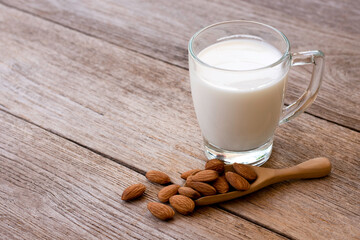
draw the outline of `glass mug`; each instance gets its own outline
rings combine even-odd
[[[227,163],[240,163],[260,166],[268,160],[272,151],[274,133],[277,126],[289,121],[304,111],[316,98],[321,82],[324,65],[324,54],[319,50],[294,53],[290,53],[290,44],[286,36],[278,30],[268,25],[250,21],[235,20],[214,24],[199,31],[191,39],[188,46],[189,54],[189,68],[192,97],[195,110],[205,143],[205,153],[208,159],[218,158],[223,160]],[[288,73],[291,66],[298,66],[312,64],[313,68],[311,80],[307,89],[297,101],[286,107],[283,105]]]

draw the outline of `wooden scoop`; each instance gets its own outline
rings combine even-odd
[[[257,179],[253,182],[248,190],[244,191],[236,191],[220,194],[202,197],[196,200],[195,202],[197,206],[208,205],[222,202],[238,198],[256,191],[269,185],[283,181],[288,180],[295,179],[299,179],[318,178],[326,176],[330,173],[332,168],[331,163],[328,158],[323,157],[308,160],[291,168],[275,169],[251,166],[257,174]],[[232,165],[227,165],[224,171],[234,171]]]

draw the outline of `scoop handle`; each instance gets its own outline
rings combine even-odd
[[[272,183],[274,183],[292,179],[301,179],[318,178],[323,177],[327,175],[331,172],[332,167],[331,163],[329,159],[324,157],[320,157],[318,158],[314,158],[299,164],[293,167],[281,169],[276,169]]]
[[[260,167],[254,167],[254,169],[258,175],[258,179],[253,183],[251,185],[249,190],[245,191],[235,191],[222,194],[207,196],[199,198],[195,202],[197,206],[208,205],[218,203],[234,199],[249,194],[267,186],[276,183],[287,180],[293,179],[297,179],[318,178],[328,175],[331,171],[332,166],[328,158],[323,157],[319,157],[304,162],[293,167],[281,169],[264,168]],[[228,168],[229,172],[231,170]]]

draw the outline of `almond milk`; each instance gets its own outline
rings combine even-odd
[[[287,80],[287,72],[282,69],[283,65],[279,64],[274,67],[266,67],[280,60],[282,56],[280,51],[268,43],[255,39],[240,39],[223,41],[207,47],[198,54],[198,58],[205,64],[197,64],[190,60],[190,74],[192,95],[196,113],[204,138],[211,144],[224,150],[239,151],[254,149],[264,144],[271,139],[278,124],[283,105],[283,97]]]

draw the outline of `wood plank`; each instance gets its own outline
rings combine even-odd
[[[171,222],[163,222],[154,218],[146,209],[147,202],[156,200],[156,195],[160,187],[149,183],[144,176],[40,128],[0,111],[0,211],[1,217],[0,226],[1,238],[12,239],[219,239],[223,238],[230,239],[284,239],[284,237],[217,208],[209,207],[200,209],[190,216],[183,216],[177,213]],[[142,182],[148,187],[144,198],[128,203],[120,201],[123,189],[135,182]]]
[[[289,0],[277,1],[270,1],[252,0],[251,3],[275,10],[285,18],[294,17],[305,24],[322,28],[330,29],[334,32],[338,31],[346,33],[347,36],[354,38],[360,34],[360,28],[355,23],[360,21],[360,5],[358,1],[349,0],[335,1],[327,1],[326,4],[320,0],[303,0],[293,1]]]
[[[192,106],[189,83],[184,78],[186,70],[135,53],[25,14],[5,7],[0,7],[2,14],[0,34],[1,69],[0,108],[38,124],[47,129],[141,171],[146,171],[152,168],[167,172],[176,183],[180,173],[191,168],[204,167],[204,157],[202,151],[202,141]],[[222,205],[235,213],[295,238],[305,238],[328,239],[329,233],[335,238],[359,236],[358,222],[359,218],[359,183],[358,179],[360,134],[356,132],[316,118],[304,113],[298,120],[280,127],[276,137],[274,152],[266,167],[287,167],[311,158],[324,155],[330,158],[335,166],[331,176],[325,179],[310,181],[288,182],[276,185],[239,201]]]
[[[326,54],[326,65],[323,84],[317,100],[307,112],[359,131],[360,127],[360,110],[359,106],[360,98],[360,75],[358,68],[360,61],[356,56],[360,55],[359,30],[355,22],[359,21],[360,12],[359,5],[356,1],[332,1],[325,3],[318,1],[301,0],[294,3],[290,1],[282,1],[275,4],[271,1],[258,1],[254,2],[244,1],[215,1],[209,2],[204,0],[196,1],[118,1],[109,0],[103,1],[88,1],[84,3],[69,1],[63,1],[59,2],[47,0],[21,0],[17,1],[1,0],[4,4],[12,6],[99,38],[110,42],[182,67],[187,68],[187,43],[193,33],[211,23],[232,19],[251,19],[271,24],[284,32],[290,39],[293,51],[302,51],[312,49],[322,49]],[[291,103],[303,92],[308,83],[309,77],[309,70],[298,67],[292,70],[286,104]]]

